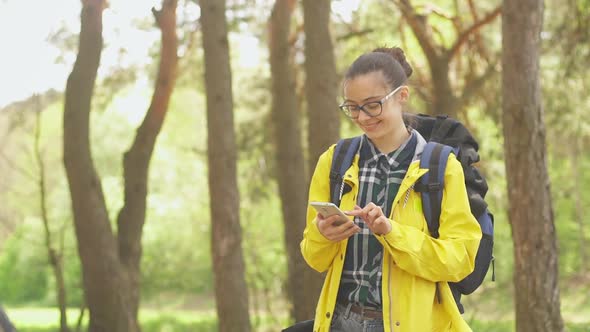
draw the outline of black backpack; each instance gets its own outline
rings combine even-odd
[[[464,314],[464,309],[460,301],[462,295],[470,294],[481,285],[492,263],[492,281],[495,280],[493,249],[493,216],[487,208],[487,204],[484,199],[488,189],[486,181],[473,164],[479,161],[478,144],[463,124],[449,117],[406,114],[415,128],[428,142],[420,158],[421,167],[430,169],[414,186],[414,190],[421,193],[423,210],[431,236],[438,238],[438,233],[444,174],[448,155],[454,153],[463,168],[471,212],[479,222],[483,234],[481,239],[476,258],[474,271],[458,283],[448,283],[460,312]],[[336,145],[330,173],[330,187],[333,204],[339,205],[343,194],[350,190],[343,180],[344,173],[349,168],[360,145],[361,137],[355,137],[340,140]],[[437,282],[437,296],[440,300]]]

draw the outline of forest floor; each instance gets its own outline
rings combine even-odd
[[[216,329],[214,301],[212,294],[197,296],[181,296],[169,294],[153,298],[143,304],[140,313],[140,320],[144,332],[210,332]],[[514,330],[514,318],[512,292],[510,285],[500,285],[496,283],[486,283],[484,288],[463,299],[466,310],[465,317],[474,331],[493,332],[509,332]],[[570,278],[561,282],[561,312],[569,331],[590,331],[590,274]],[[24,307],[7,307],[7,313],[20,332],[51,332],[58,331],[59,311],[54,307],[40,307],[26,306]],[[251,322],[256,332],[278,331],[287,324],[287,316],[284,303],[274,303],[270,306],[266,305],[252,308]],[[75,326],[79,316],[79,309],[68,309],[68,320],[71,326]]]

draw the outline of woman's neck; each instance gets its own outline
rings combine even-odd
[[[407,140],[410,135],[409,131],[403,122],[400,127],[396,128],[391,135],[386,135],[375,140],[372,140],[373,144],[378,148],[380,152],[384,154],[388,154],[393,151],[397,149]]]

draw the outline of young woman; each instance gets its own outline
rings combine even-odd
[[[471,331],[459,312],[447,283],[461,280],[473,270],[475,258],[482,232],[470,209],[461,166],[451,153],[446,168],[438,238],[430,237],[422,210],[420,193],[413,191],[414,184],[428,170],[419,168],[419,158],[426,142],[409,124],[404,123],[402,111],[409,98],[409,89],[405,84],[412,71],[401,48],[380,48],[357,58],[347,71],[343,85],[344,102],[339,108],[364,132],[359,150],[344,178],[352,190],[342,196],[340,207],[352,218],[336,227],[339,216],[323,217],[310,207],[307,213],[307,223],[301,244],[302,253],[307,263],[317,271],[327,273],[319,301],[316,308],[314,332],[396,331],[405,332],[453,331]],[[310,186],[309,201],[330,202],[330,171],[334,145],[319,158]]]

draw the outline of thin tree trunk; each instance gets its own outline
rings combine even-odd
[[[86,303],[84,302],[82,302],[82,304],[79,309],[79,313],[78,318],[76,322],[76,332],[81,332],[82,330],[82,325],[86,308]]]
[[[100,180],[93,165],[89,139],[89,126],[91,101],[102,49],[102,14],[106,4],[104,0],[82,0],[81,25],[78,55],[72,71],[67,80],[64,111],[64,163],[70,191],[78,249],[82,267],[83,282],[86,300],[90,313],[89,332],[138,332],[138,324],[129,307],[128,282],[125,275],[122,271],[116,248],[116,240],[111,228]]]
[[[242,234],[239,216],[239,195],[237,183],[237,155],[234,128],[232,91],[227,24],[225,15],[226,5],[225,0],[201,0],[201,20],[205,66],[205,84],[207,104],[208,148],[208,172],[212,228],[211,241],[217,314],[220,332],[249,332],[251,328],[249,316],[248,290],[245,278],[245,270],[242,247]]]
[[[331,0],[303,0],[305,44],[305,92],[307,103],[308,127],[309,173],[312,173],[319,157],[330,145],[335,144],[339,137],[340,119],[338,108],[338,86],[333,45],[329,29]]]
[[[282,205],[282,210],[284,225],[284,238],[286,246],[288,265],[288,296],[291,303],[291,317],[297,321],[311,319],[308,297],[311,296],[314,300],[318,297],[317,289],[306,290],[308,286],[303,276],[314,273],[306,264],[301,254],[299,245],[305,225],[307,194],[304,157],[303,153],[301,131],[301,118],[299,113],[295,85],[295,76],[289,40],[289,29],[295,0],[276,0],[269,23],[270,37],[269,43],[272,84],[272,110],[278,171],[277,177]]]
[[[176,71],[178,59],[177,52],[176,16],[177,0],[162,0],[162,10],[152,10],[157,24],[161,31],[161,45],[160,60],[151,103],[144,119],[138,130],[131,148],[124,154],[123,167],[125,187],[124,205],[118,216],[118,233],[119,255],[129,277],[129,291],[131,310],[135,318],[138,314],[140,297],[140,264],[142,251],[141,240],[147,204],[149,166],[154,149],[157,137],[161,130],[166,115],[176,76]]]
[[[316,165],[320,155],[331,145],[336,143],[339,137],[340,123],[340,115],[338,109],[338,86],[333,45],[329,29],[331,0],[303,0],[305,44],[305,93],[307,102],[308,134],[308,171],[306,177],[309,179]],[[301,316],[314,317],[315,310],[323,282],[323,276],[306,266],[306,272],[298,277],[304,281],[305,288],[299,290],[305,298],[305,312],[296,311],[296,315],[299,320]]]
[[[564,331],[564,326],[560,311],[560,294],[558,286],[558,257],[549,178],[547,173],[544,119],[539,78],[540,33],[543,25],[543,0],[505,0],[502,27],[503,44],[502,61],[503,116],[504,146],[506,158],[506,169],[508,189],[509,213],[514,245],[514,272],[516,315],[516,330],[520,332],[549,332]]]
[[[43,223],[45,235],[45,246],[48,254],[48,258],[54,275],[57,289],[57,301],[60,314],[60,332],[70,332],[67,324],[66,289],[63,275],[62,252],[57,252],[53,247],[53,243],[51,231],[49,225],[49,219],[47,207],[46,178],[45,174],[46,169],[44,164],[40,146],[41,128],[41,108],[37,98],[36,120],[34,144],[34,151],[39,171],[40,208],[41,212],[41,219]]]
[[[458,113],[456,105],[457,105],[456,98],[450,83],[450,69],[449,71],[450,61],[444,58],[437,58],[436,63],[430,66],[430,69],[432,77],[432,90],[433,100],[431,114],[442,115],[447,115],[456,119]]]

